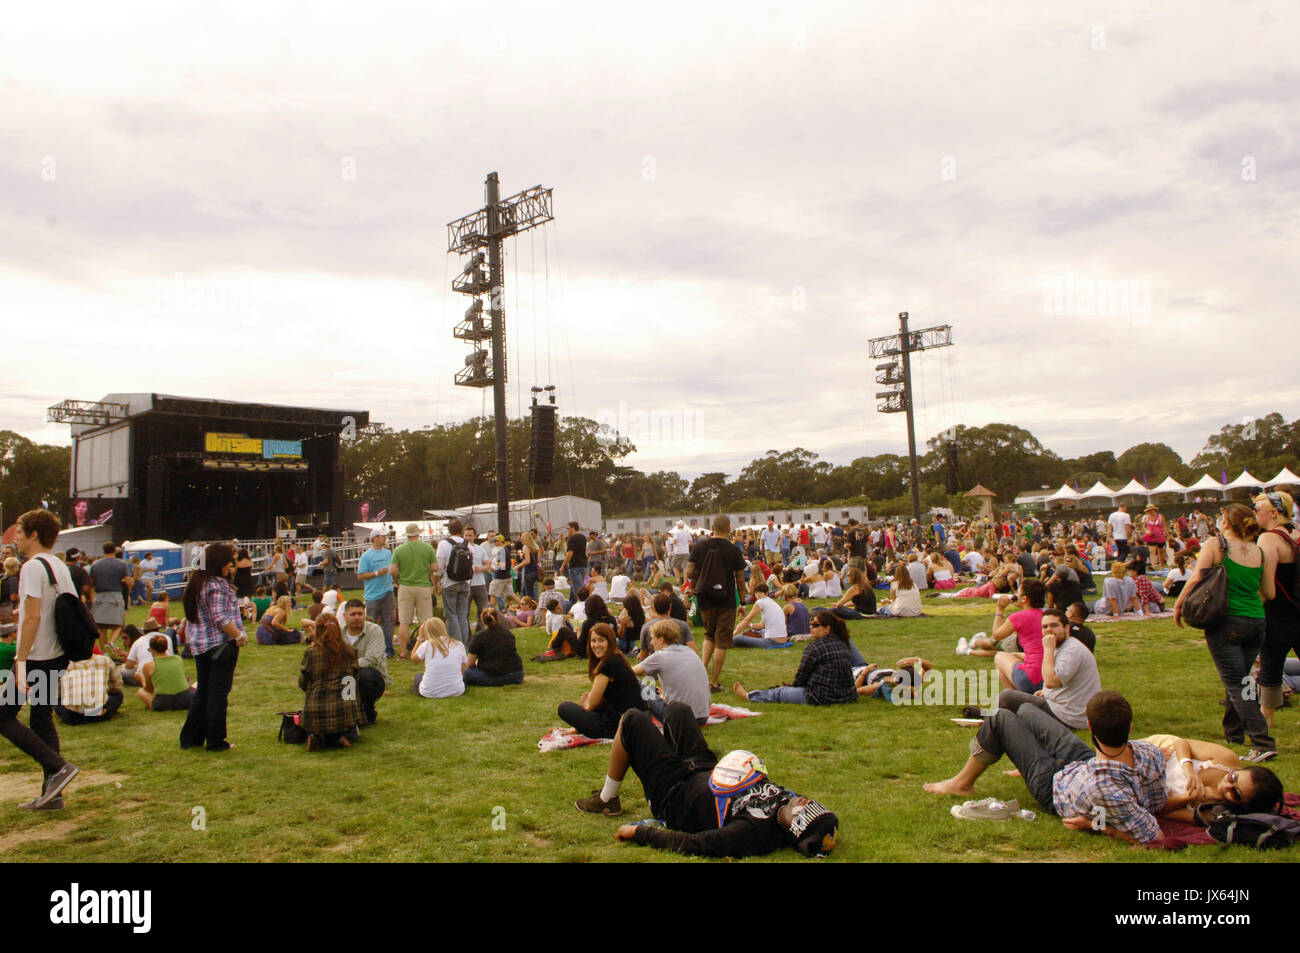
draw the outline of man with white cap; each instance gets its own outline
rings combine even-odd
[[[386,548],[387,534],[383,529],[372,532],[372,547],[360,556],[357,567],[357,578],[364,583],[366,616],[378,624],[384,633],[386,657],[393,657],[393,619],[395,603],[392,569],[392,553]]]
[[[406,656],[411,623],[417,617],[421,624],[433,617],[433,593],[432,586],[436,571],[436,553],[432,545],[420,539],[421,532],[418,524],[410,523],[405,528],[406,541],[395,549],[392,556],[393,570],[398,582],[397,602],[398,622],[396,653],[398,659]]]

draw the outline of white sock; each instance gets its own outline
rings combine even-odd
[[[601,800],[608,803],[618,796],[622,785],[622,781],[617,781],[607,776],[604,783],[600,796]]]

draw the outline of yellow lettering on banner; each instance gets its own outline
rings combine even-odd
[[[205,452],[214,453],[231,453],[261,455],[262,451],[262,440],[258,438],[250,438],[243,434],[212,433],[205,433]]]

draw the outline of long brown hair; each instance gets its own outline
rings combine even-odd
[[[234,549],[225,543],[214,543],[206,547],[201,568],[191,570],[183,598],[186,619],[193,624],[198,622],[198,608],[201,591],[209,580],[222,578],[222,572],[225,566],[234,562]]]
[[[613,629],[608,623],[601,622],[594,625],[589,629],[588,637],[598,634],[604,638],[608,647],[604,656],[598,659],[593,654],[588,643],[587,655],[589,680],[593,680],[597,670],[603,662],[613,655],[623,656]]]
[[[340,628],[334,620],[322,622],[317,628],[317,632],[309,651],[317,651],[324,654],[329,669],[350,668],[357,658],[356,649],[343,639]]]
[[[1253,509],[1242,503],[1233,501],[1225,504],[1222,511],[1224,518],[1233,532],[1244,541],[1252,542],[1259,536],[1260,528],[1255,518]]]

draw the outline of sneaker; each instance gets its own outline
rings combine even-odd
[[[967,638],[963,637],[959,639],[956,648],[956,655],[961,656],[969,655],[969,644]]]
[[[55,811],[64,809],[65,803],[61,796],[58,796],[43,805],[37,805],[37,799],[19,805],[19,809],[49,811]]]
[[[1243,764],[1261,764],[1277,756],[1277,750],[1265,750],[1253,748],[1241,759]]]
[[[599,790],[595,790],[590,797],[576,801],[575,806],[578,810],[584,813],[612,816],[621,815],[623,811],[619,797],[615,796],[611,801],[606,802],[601,799]]]
[[[960,805],[955,805],[949,810],[953,817],[961,819],[988,820],[1007,820],[1019,812],[1020,808],[1017,800],[1002,801],[992,798],[987,798],[977,801],[967,801]]]
[[[32,809],[45,809],[47,805],[57,799],[65,787],[79,772],[79,768],[70,763],[66,763],[57,772],[45,780],[42,794],[31,802]]]

